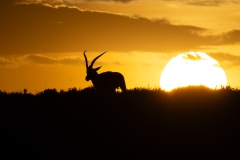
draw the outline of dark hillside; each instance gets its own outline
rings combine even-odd
[[[229,158],[233,156],[239,156],[240,132],[240,91],[229,87],[218,90],[213,90],[203,87],[188,87],[175,90],[169,93],[156,89],[132,89],[124,94],[120,93],[112,94],[101,94],[92,88],[88,88],[81,90],[73,89],[58,92],[54,89],[48,89],[35,95],[28,93],[12,93],[0,92],[0,142],[2,155],[6,155],[9,159],[25,157],[23,159],[90,159],[94,158],[115,159],[148,159],[177,158],[182,157],[194,159],[205,157]]]

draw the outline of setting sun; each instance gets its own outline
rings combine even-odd
[[[206,54],[201,52],[187,52],[189,53],[184,53],[177,56],[170,60],[166,66],[165,67],[161,75],[160,82],[160,87],[165,90],[169,91],[175,88],[188,86],[193,85],[203,85],[210,88],[219,88],[222,86],[226,86],[227,80],[226,81],[226,76],[224,71],[221,67],[218,62]]]

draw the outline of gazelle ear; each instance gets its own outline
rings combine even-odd
[[[97,71],[103,66],[99,66],[101,67],[94,68],[95,71]]]

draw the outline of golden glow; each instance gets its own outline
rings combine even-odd
[[[80,88],[84,88],[93,84],[85,81],[86,69],[83,53],[84,50],[88,50],[88,56],[90,61],[104,51],[109,51],[94,64],[102,67],[99,73],[110,71],[120,72],[124,75],[128,89],[135,87],[147,87],[154,88],[159,86],[159,75],[163,70],[173,53],[179,53],[198,48],[207,53],[219,62],[224,70],[228,78],[228,85],[235,88],[240,88],[240,52],[240,41],[239,36],[240,32],[239,9],[239,4],[229,0],[215,1],[209,1],[197,0],[197,2],[191,2],[187,0],[158,1],[154,0],[147,1],[143,0],[138,0],[86,1],[81,1],[71,0],[58,2],[50,0],[40,1],[49,5],[42,5],[37,1],[32,1],[29,4],[20,4],[17,2],[30,2],[29,0],[19,0],[16,2],[12,0],[0,2],[1,21],[0,30],[1,34],[0,39],[0,76],[0,90],[9,92],[14,91],[22,91],[25,87],[30,92],[35,93],[43,90],[47,88],[66,89],[73,87]],[[218,67],[209,67],[217,72],[224,72]],[[56,5],[63,4],[60,8],[56,9]],[[191,72],[200,72],[196,68]],[[39,4],[31,4],[35,2]],[[213,82],[212,86],[216,86]]]
[[[210,88],[219,88],[222,86],[226,86],[227,80],[226,81],[226,76],[224,71],[220,66],[218,62],[206,54],[201,52],[187,52],[189,53],[184,53],[177,56],[170,60],[168,63],[165,67],[161,75],[160,82],[160,87],[165,90],[169,91],[175,88],[188,86],[191,85],[202,85],[206,86]]]

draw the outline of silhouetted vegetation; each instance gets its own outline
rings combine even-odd
[[[1,103],[0,112],[0,144],[2,148],[1,153],[11,159],[24,157],[24,159],[97,159],[148,159],[175,158],[183,157],[193,159],[214,157],[223,158],[228,158],[232,156],[239,156],[240,114],[240,90],[229,87],[225,87],[219,90],[212,90],[202,86],[198,87],[191,87],[181,88],[168,92],[157,89],[136,88],[128,90],[126,93],[104,94],[97,91],[92,87],[81,89],[71,88],[66,91],[53,89],[47,89],[36,94],[31,94],[25,89],[21,92],[8,93],[0,91],[0,99]]]

